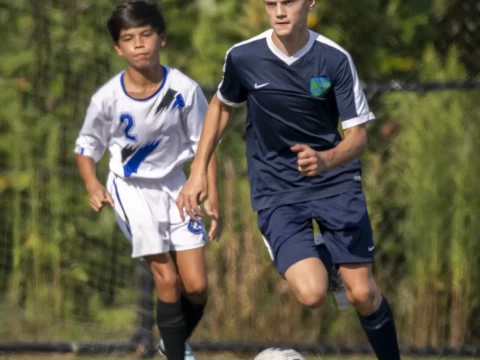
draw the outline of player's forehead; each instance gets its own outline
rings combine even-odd
[[[154,31],[153,27],[151,25],[148,25],[144,26],[128,28],[124,28],[120,30],[120,36],[134,35],[144,33],[142,32]]]
[[[305,0],[263,0],[266,5],[273,5],[280,4],[285,5],[296,2],[302,2]]]

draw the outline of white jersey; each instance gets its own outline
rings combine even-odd
[[[108,147],[110,154],[110,170],[119,177],[130,178],[160,179],[177,170],[183,169],[183,164],[194,156],[199,140],[208,103],[201,89],[197,83],[178,70],[165,67],[164,79],[159,89],[150,97],[143,99],[135,99],[127,94],[124,85],[124,72],[116,75],[95,93],[91,99],[82,128],[76,141],[75,153],[92,157],[97,163],[101,158]]]

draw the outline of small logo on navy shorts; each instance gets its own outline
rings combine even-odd
[[[204,229],[204,225],[201,219],[200,219],[197,221],[195,221],[191,219],[189,222],[188,227],[188,229],[191,233],[196,234],[204,234],[205,230]]]

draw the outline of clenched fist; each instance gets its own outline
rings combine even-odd
[[[293,152],[297,153],[297,158],[298,170],[302,175],[307,176],[314,176],[318,175],[318,173],[327,169],[327,165],[325,160],[322,156],[322,152],[318,152],[306,145],[302,144],[297,144],[290,148]]]

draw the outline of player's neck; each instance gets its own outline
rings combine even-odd
[[[277,48],[277,49],[286,55],[291,56],[295,54],[303,48],[308,42],[310,38],[310,34],[307,28],[301,31],[293,32],[288,36],[278,37],[273,31],[272,38],[273,43]]]
[[[126,77],[129,83],[134,86],[140,88],[147,88],[152,86],[157,87],[160,82],[162,81],[163,77],[164,68],[159,62],[155,62],[150,68],[144,69],[139,70],[129,66],[126,72]]]

